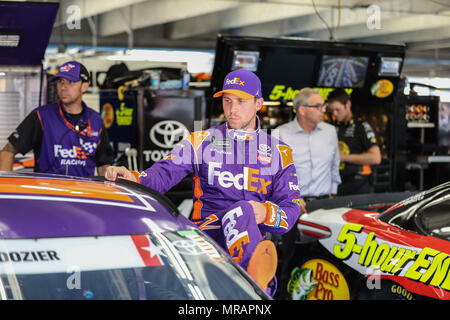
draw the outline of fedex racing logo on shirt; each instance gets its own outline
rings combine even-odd
[[[62,165],[80,165],[85,166],[86,162],[85,160],[90,156],[90,152],[83,151],[83,147],[74,146],[70,149],[64,148],[60,145],[54,145],[54,154],[55,158],[62,158],[59,163]],[[96,145],[95,143],[91,143],[92,145],[92,149],[95,149]]]
[[[222,163],[214,162],[210,162],[208,170],[208,185],[214,185],[217,177],[217,181],[220,186],[224,188],[228,188],[233,187],[238,190],[246,190],[266,194],[268,192],[267,188],[273,181],[267,181],[260,177],[260,170],[255,168],[243,167],[243,172],[235,175],[228,171],[222,171],[218,170],[222,167]]]
[[[232,79],[226,79],[226,80],[225,84],[228,85],[232,85],[232,84],[244,86],[245,81],[242,81],[240,78],[236,77]]]

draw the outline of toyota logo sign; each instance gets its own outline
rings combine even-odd
[[[181,123],[177,121],[171,120],[165,120],[157,123],[150,129],[149,136],[151,141],[157,146],[162,148],[171,149],[180,141],[188,136],[189,132],[187,128]]]

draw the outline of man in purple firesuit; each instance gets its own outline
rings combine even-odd
[[[173,149],[167,157],[141,173],[131,172],[124,167],[108,167],[104,177],[115,182],[118,177],[138,182],[162,193],[166,192],[188,174],[193,174],[193,199],[194,203],[192,217],[193,222],[214,239],[269,293],[274,293],[272,285],[268,286],[276,271],[277,263],[276,248],[272,242],[263,238],[267,232],[277,235],[285,234],[296,222],[300,214],[300,197],[297,178],[290,147],[262,130],[256,113],[263,105],[260,79],[249,70],[236,70],[228,74],[225,78],[222,91],[215,93],[213,97],[222,97],[224,114],[227,121],[225,124],[202,131],[194,132]]]

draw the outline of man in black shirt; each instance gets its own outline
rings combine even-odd
[[[338,188],[338,195],[345,195],[363,193],[371,193],[372,189],[369,178],[371,172],[370,165],[378,165],[381,161],[381,153],[377,141],[375,133],[368,122],[353,118],[353,114],[351,108],[351,101],[347,93],[342,89],[337,89],[329,94],[327,102],[329,110],[337,121],[338,138],[339,142],[341,164],[340,165],[340,173],[342,181]]]

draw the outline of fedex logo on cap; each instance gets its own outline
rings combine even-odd
[[[236,77],[232,79],[226,79],[226,83],[224,84],[229,85],[233,84],[240,85],[244,86],[244,84],[245,82],[240,79],[241,78]]]

